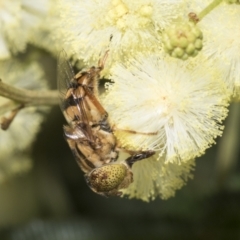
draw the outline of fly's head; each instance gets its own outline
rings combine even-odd
[[[132,183],[133,179],[133,175],[131,169],[127,164],[123,162],[124,163],[114,163],[106,164],[100,167],[93,169],[92,171],[85,175],[86,180],[90,188],[95,192],[101,195],[106,196],[119,196],[122,194],[120,190],[128,187],[130,183]]]
[[[115,163],[117,162],[105,164],[103,166],[95,168],[85,175],[86,181],[89,186],[94,192],[104,196],[121,196],[122,193],[121,190],[127,188],[133,181],[132,165],[136,162],[148,158],[156,153],[153,151],[143,151],[139,152],[135,152],[123,162]]]

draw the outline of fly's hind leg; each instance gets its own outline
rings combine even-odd
[[[105,121],[107,119],[108,115],[107,111],[106,111],[96,97],[87,86],[83,86],[84,89],[86,94],[93,105],[95,106],[99,113],[101,117],[100,117],[99,121]]]
[[[117,145],[116,150],[125,152],[131,155],[131,156],[126,159],[125,162],[129,167],[133,167],[131,166],[136,162],[150,157],[154,155],[155,153],[155,151],[151,150],[139,151],[135,150],[131,150],[127,149],[118,146]]]
[[[126,159],[125,161],[128,165],[129,167],[133,167],[131,166],[136,162],[150,157],[155,154],[155,151],[154,151],[148,150],[150,151],[142,151],[133,153],[135,151],[129,151],[132,153],[131,156]]]
[[[151,150],[141,151],[141,150],[139,151],[126,149],[120,146],[117,146],[117,148],[119,151],[121,150],[131,155],[131,156],[124,161],[131,167],[136,162],[147,158],[155,154],[155,151]],[[132,130],[116,128],[118,127],[114,126],[113,125],[113,130],[114,132],[121,131],[131,134],[149,135],[156,135],[159,133],[157,132],[140,132]]]

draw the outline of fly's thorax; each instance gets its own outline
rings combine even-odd
[[[107,164],[101,167],[93,169],[90,173],[86,174],[86,180],[90,188],[95,192],[104,195],[108,196],[113,195],[121,195],[121,192],[119,190],[123,189],[128,187],[130,183],[132,183],[133,179],[133,175],[131,170],[128,165],[123,162],[124,163],[113,163]]]
[[[80,85],[85,85],[89,87],[94,89],[97,85],[97,82],[100,77],[100,75],[101,69],[97,67],[92,66],[90,69],[86,69],[79,72],[75,75],[74,80]]]
[[[88,86],[89,90],[90,88],[92,92],[97,99],[99,94],[98,88],[98,84],[100,77],[100,73],[102,70],[102,68],[92,66],[91,68],[86,71],[78,73],[83,75],[78,79],[77,78],[77,82],[81,84],[82,85]]]
[[[84,70],[79,72],[75,75],[74,80],[79,86],[85,85],[91,87],[93,87],[93,83],[94,79],[92,71],[90,69],[88,70]]]

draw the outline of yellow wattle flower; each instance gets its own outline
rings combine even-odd
[[[64,48],[71,54],[77,54],[78,58],[84,60],[87,64],[92,65],[98,61],[100,53],[110,47],[111,53],[106,64],[106,70],[116,61],[124,61],[130,56],[140,52],[148,52],[158,51],[161,47],[158,30],[161,29],[176,17],[176,13],[180,10],[183,4],[183,0],[175,0],[171,1],[161,0],[134,0],[130,1],[126,0],[83,0],[80,2],[73,1],[59,0],[59,7],[58,11],[61,16],[59,23],[58,33],[56,35],[60,41],[64,38]]]
[[[198,59],[195,64],[171,58],[161,58],[156,54],[148,57],[141,55],[125,64],[118,63],[113,67],[111,79],[115,82],[108,87],[107,93],[102,98],[103,105],[109,113],[111,123],[115,132],[117,138],[122,146],[131,149],[149,149],[159,151],[159,156],[165,155],[165,162],[180,162],[195,158],[203,154],[207,148],[214,144],[216,136],[221,136],[223,128],[222,123],[228,112],[227,108],[229,98],[222,82],[219,81],[217,71]]]

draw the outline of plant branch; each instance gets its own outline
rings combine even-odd
[[[3,105],[2,103],[0,106],[0,116],[19,106],[21,105],[21,104],[11,100],[6,101]]]
[[[11,85],[9,85],[0,81],[0,96],[10,99],[21,104],[24,104],[24,106],[33,106],[46,105],[46,106],[59,104],[58,103],[58,92],[55,90],[52,91],[50,90],[41,91],[33,90],[18,88]]]

